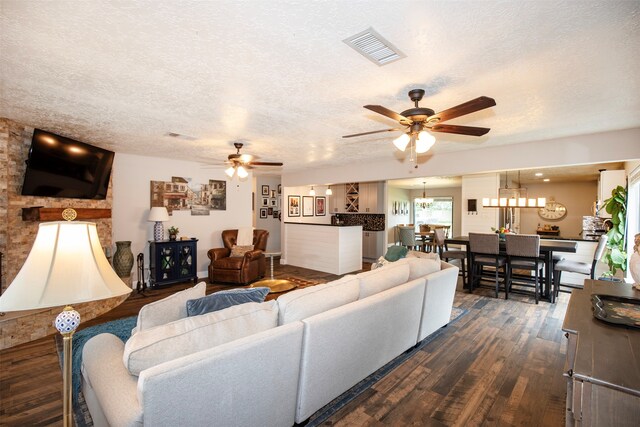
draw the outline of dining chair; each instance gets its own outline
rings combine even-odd
[[[460,260],[461,267],[459,273],[463,278],[463,282],[466,283],[467,279],[466,263],[467,255],[466,250],[450,250],[446,244],[445,235],[445,229],[435,229],[434,232],[434,243],[441,258],[447,263],[450,259],[455,259]],[[434,252],[436,251],[434,247]]]
[[[423,252],[430,252],[435,249],[435,245],[433,240],[428,237],[430,236],[416,236],[416,240],[420,242]],[[422,233],[428,233],[432,230],[428,224],[419,224],[419,231]]]
[[[561,285],[561,275],[563,271],[588,275],[591,279],[595,279],[595,269],[597,263],[603,255],[606,248],[608,237],[605,235],[601,235],[599,239],[598,244],[595,250],[593,259],[591,263],[592,264],[564,259],[555,263],[553,267],[553,280],[552,301],[553,303],[558,296],[560,291],[560,286],[580,289],[584,286],[576,285],[568,285],[570,284]]]
[[[543,275],[542,270],[545,262],[540,258],[540,235],[513,234],[508,232],[505,236],[507,260],[507,271],[505,299],[508,299],[508,295],[514,281],[514,269],[521,270],[534,271],[534,276],[517,276],[517,281],[531,282],[533,278],[535,303],[538,305]]]
[[[416,245],[417,245],[415,233],[415,228],[412,226],[398,226],[400,244],[407,247],[411,249],[415,249]]]
[[[500,285],[498,271],[501,267],[506,278],[506,261],[504,257],[499,254],[499,236],[495,233],[469,233],[470,265],[469,271],[470,277],[470,291],[472,291],[475,285],[476,275],[478,276],[478,285],[482,279],[485,266],[495,267],[495,288],[496,298],[498,297]],[[485,275],[487,278],[492,276]],[[503,285],[505,284],[503,278]]]

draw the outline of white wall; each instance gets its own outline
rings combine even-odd
[[[497,197],[498,190],[500,183],[500,177],[498,173],[489,173],[487,174],[470,175],[462,177],[462,187],[461,194],[462,198],[461,225],[460,235],[468,235],[469,232],[490,233],[492,227],[499,227],[499,208],[482,208],[482,199],[488,197]],[[467,205],[467,199],[477,199],[477,215],[468,214]]]
[[[405,161],[396,159],[373,162],[350,163],[346,166],[309,169],[294,173],[285,173],[282,177],[283,185],[291,186],[331,182],[376,181],[403,178],[467,175],[509,169],[520,169],[620,161],[640,159],[640,128],[528,142],[517,144],[419,156],[419,167],[415,169]],[[380,144],[387,144],[391,154],[395,149],[390,138],[387,143],[381,140]]]
[[[399,224],[406,224],[411,223],[411,201],[410,190],[389,186],[387,186],[387,202],[386,207],[387,229],[387,244],[389,245],[395,243],[396,239],[396,226]],[[393,214],[392,210],[394,202],[406,202],[410,205],[409,213],[403,215],[397,214]]]
[[[149,263],[149,240],[153,240],[153,223],[146,220],[150,209],[150,181],[170,181],[173,176],[191,178],[196,182],[207,183],[209,179],[220,180],[227,180],[227,200],[226,211],[210,211],[210,216],[191,216],[190,211],[174,211],[168,222],[164,223],[165,230],[170,226],[177,226],[180,230],[179,236],[195,237],[199,239],[197,256],[198,276],[202,278],[206,277],[209,260],[206,254],[209,249],[222,246],[221,232],[225,229],[251,226],[252,222],[251,200],[252,176],[241,182],[237,177],[229,181],[222,168],[218,169],[203,168],[200,163],[117,153],[115,159],[113,169],[113,209],[112,213],[113,241],[131,240],[134,255],[144,252],[146,268]],[[134,267],[133,281],[137,280]]]
[[[267,252],[277,252],[281,251],[281,222],[278,218],[274,218],[272,214],[265,219],[260,217],[260,209],[265,208],[263,205],[263,198],[267,198],[268,203],[267,209],[270,207],[279,212],[282,208],[280,202],[282,195],[277,193],[277,189],[280,182],[280,176],[256,176],[254,180],[255,182],[255,187],[254,191],[255,195],[254,204],[255,208],[254,215],[254,228],[267,230],[270,233],[267,241]],[[263,184],[269,186],[269,190],[275,190],[276,207],[271,205],[272,201],[271,194],[267,196],[262,195],[262,188]]]

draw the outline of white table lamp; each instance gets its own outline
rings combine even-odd
[[[125,285],[112,268],[105,255],[98,237],[96,224],[87,222],[61,222],[41,223],[33,246],[23,266],[9,287],[0,297],[0,312],[16,311],[65,306],[64,311],[56,317],[55,327],[63,335],[64,349],[63,383],[64,391],[63,395],[64,427],[73,425],[71,385],[72,336],[80,322],[80,314],[69,305],[121,296],[131,292],[131,288]]]
[[[168,210],[164,207],[152,207],[149,214],[148,221],[155,222],[154,229],[154,241],[160,241],[164,239],[164,230],[162,222],[165,222],[169,220]]]

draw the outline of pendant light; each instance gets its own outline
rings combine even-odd
[[[313,186],[312,185],[310,192],[309,191],[310,196],[315,196],[316,194],[316,193]]]
[[[421,208],[424,209],[431,207],[434,201],[433,198],[427,198],[426,195],[426,181],[424,181],[423,184],[423,189],[422,198],[420,199],[416,199],[416,205]]]
[[[325,194],[327,195],[325,196],[331,196],[333,193],[331,189],[331,188],[330,184],[327,189]]]

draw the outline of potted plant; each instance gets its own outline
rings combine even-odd
[[[626,190],[623,186],[618,186],[612,190],[610,198],[605,200],[603,205],[603,209],[612,216],[608,220],[610,228],[607,234],[607,248],[603,258],[609,267],[609,271],[602,275],[608,277],[612,280],[618,270],[625,271],[627,255],[625,251],[626,241],[626,209],[627,197]]]
[[[169,235],[169,239],[172,241],[175,241],[179,232],[179,228],[175,227],[176,226],[171,226],[168,230]]]

